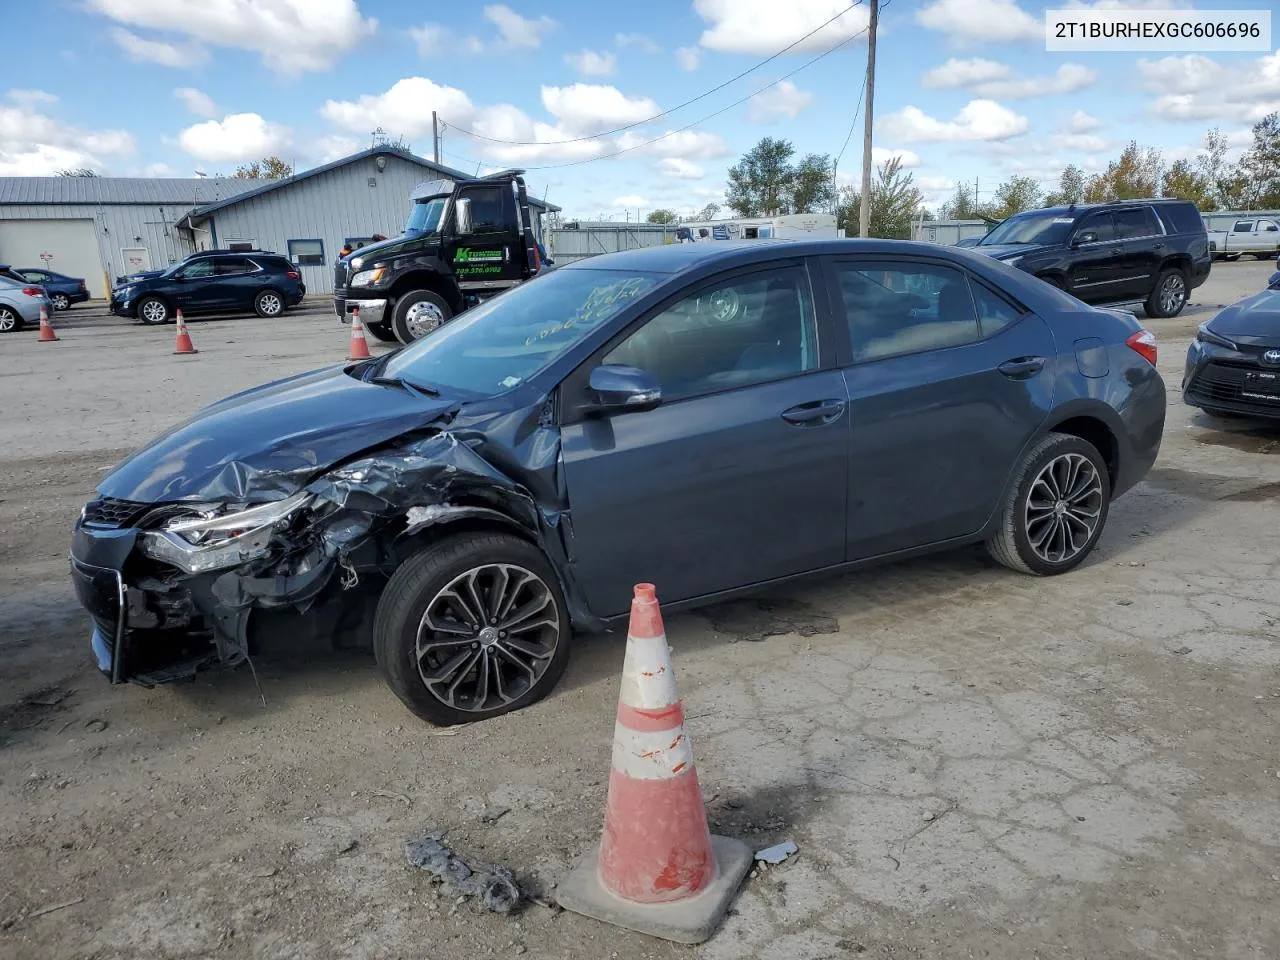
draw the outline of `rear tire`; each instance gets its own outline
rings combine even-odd
[[[24,319],[21,314],[9,307],[5,306],[0,306],[0,333],[18,332],[22,330],[25,324]]]
[[[1188,287],[1185,273],[1180,268],[1168,268],[1160,272],[1154,288],[1145,303],[1144,308],[1148,316],[1158,318],[1167,318],[1177,316],[1184,308],[1188,299]]]
[[[404,344],[409,344],[442,325],[453,317],[453,312],[447,302],[440,296],[432,291],[421,290],[407,293],[400,297],[396,303],[391,322],[391,327],[397,339]]]
[[[379,600],[373,631],[376,659],[390,688],[414,714],[436,725],[454,725],[493,717],[536,703],[556,685],[568,662],[571,622],[555,571],[535,545],[512,535],[478,531],[444,538],[410,557],[392,575]]]
[[[364,323],[364,327],[377,339],[382,342],[394,342],[398,339],[395,334],[384,321]]]
[[[259,317],[266,318],[273,318],[281,315],[285,309],[285,298],[280,292],[274,289],[264,289],[257,294],[254,300],[254,310]]]
[[[1103,458],[1092,444],[1071,435],[1050,432],[1027,454],[1019,468],[1002,509],[998,528],[986,543],[990,555],[1001,564],[1020,572],[1036,576],[1057,575],[1077,567],[1092,551],[1106,523],[1111,497],[1110,479]]]
[[[55,310],[60,312],[67,311],[71,308],[71,303],[69,297],[64,294],[56,294],[51,297],[52,304]]]
[[[172,318],[172,313],[168,305],[163,299],[153,296],[143,298],[137,305],[137,318],[143,323],[149,325],[161,325],[169,322]]]

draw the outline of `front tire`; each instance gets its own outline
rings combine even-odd
[[[71,303],[69,297],[64,294],[54,294],[50,299],[55,310],[60,312],[67,311],[71,308]]]
[[[1093,445],[1077,437],[1051,432],[1035,445],[1022,462],[1002,510],[998,530],[987,540],[987,549],[995,560],[1014,570],[1037,576],[1055,575],[1069,571],[1080,564],[1094,548],[1107,519],[1111,497],[1110,477],[1101,455]]]
[[[445,300],[435,292],[422,290],[403,294],[396,303],[391,322],[391,327],[397,339],[404,344],[409,344],[442,325],[453,317],[453,311]]]
[[[137,305],[137,317],[143,323],[149,325],[159,325],[167,323],[171,318],[171,312],[167,303],[162,298],[152,296],[143,298]]]
[[[24,318],[15,310],[7,306],[0,305],[0,333],[16,332],[22,330],[25,324]]]
[[[413,713],[435,725],[452,725],[494,717],[535,703],[554,687],[567,666],[571,629],[568,613],[555,572],[535,545],[514,536],[498,533],[468,533],[442,539],[406,560],[392,576],[380,597],[374,625],[374,652],[389,687]]]
[[[1188,287],[1185,273],[1179,268],[1168,268],[1160,273],[1155,286],[1144,306],[1149,317],[1166,318],[1177,316],[1186,305],[1188,296]]]
[[[395,334],[384,321],[364,323],[365,329],[381,342],[395,342],[397,338]]]
[[[267,289],[259,292],[254,299],[254,311],[261,318],[273,318],[283,314],[285,307],[285,301],[283,295],[274,289]]]

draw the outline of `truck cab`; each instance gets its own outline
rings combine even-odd
[[[430,332],[473,304],[535,276],[543,267],[521,171],[509,171],[488,177],[462,181],[438,180],[422,183],[411,193],[408,219],[400,236],[365,246],[340,259],[335,266],[334,307],[339,319],[347,323],[357,307],[363,324],[380,340],[408,343]]]

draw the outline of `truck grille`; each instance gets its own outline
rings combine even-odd
[[[129,526],[150,504],[148,504],[106,497],[93,500],[84,506],[83,521],[85,525],[103,528],[120,528]]]

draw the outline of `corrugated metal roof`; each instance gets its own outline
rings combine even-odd
[[[259,188],[259,181],[230,178],[126,178],[104,177],[0,177],[0,204],[137,204],[198,205],[212,203]]]

